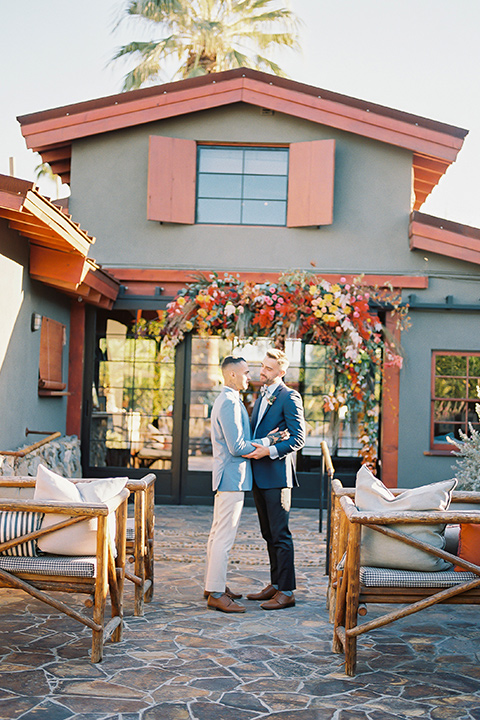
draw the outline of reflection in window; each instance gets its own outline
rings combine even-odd
[[[197,223],[236,224],[281,226],[286,224],[288,164],[288,148],[255,148],[199,146],[198,151],[197,207]]]
[[[307,436],[304,449],[297,456],[297,468],[302,471],[318,471],[321,461],[320,441],[325,440],[334,456],[357,457],[360,448],[357,417],[347,413],[347,407],[340,408],[339,412],[325,411],[323,397],[335,387],[335,373],[331,359],[331,349],[323,346],[304,345],[300,340],[287,340],[285,350],[290,361],[285,380],[287,385],[296,389],[301,393],[304,403]],[[192,337],[191,394],[189,413],[189,443],[188,470],[212,471],[212,452],[210,436],[210,422],[212,406],[223,386],[219,364],[225,356],[232,353],[244,357],[248,363],[252,380],[250,387],[242,398],[250,414],[261,385],[259,374],[262,361],[271,344],[270,340],[262,340],[243,346],[237,341],[229,341],[221,339]]]
[[[480,384],[480,353],[434,352],[433,357],[432,386],[432,438],[431,445],[432,449],[446,449],[450,450],[452,446],[448,443],[447,436],[460,439],[460,429],[467,434],[469,421],[477,431],[480,427],[475,407],[479,400],[477,388]]]
[[[169,469],[171,465],[173,422],[174,381],[174,351],[168,351],[165,358],[158,342],[152,338],[140,337],[135,334],[135,317],[128,317],[126,313],[118,312],[99,320],[101,330],[97,338],[97,352],[93,393],[93,406],[90,445],[90,465],[96,467],[111,467]]]

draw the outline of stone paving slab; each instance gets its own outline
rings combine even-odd
[[[106,643],[103,663],[93,665],[89,660],[91,640],[89,630],[17,590],[0,589],[0,720],[262,720],[392,720],[396,718],[417,718],[428,720],[480,720],[480,630],[478,608],[466,606],[438,606],[361,637],[358,644],[358,674],[354,679],[344,676],[342,657],[331,652],[332,630],[325,607],[326,579],[324,574],[325,540],[318,532],[318,511],[293,508],[291,525],[296,547],[297,607],[265,613],[256,602],[244,601],[247,613],[233,616],[207,609],[203,594],[203,574],[206,541],[213,509],[205,507],[160,506],[156,508],[156,588],[153,602],[146,606],[145,618],[133,618],[133,590],[127,582],[124,640],[119,644]],[[259,589],[269,582],[267,557],[253,508],[245,508],[236,543],[231,554],[230,587],[245,593]],[[368,613],[373,618],[383,610],[375,605]]]

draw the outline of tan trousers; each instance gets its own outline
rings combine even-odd
[[[213,520],[207,544],[207,556],[204,589],[210,592],[218,592],[222,593],[225,591],[229,553],[234,543],[244,502],[244,491],[223,492],[217,491],[214,500],[214,511]]]

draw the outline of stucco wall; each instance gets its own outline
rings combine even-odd
[[[67,326],[67,343],[63,355],[63,378],[68,378],[68,351],[69,301],[66,297],[30,278],[28,272],[28,241],[9,229],[6,221],[0,219],[0,403],[2,417],[0,424],[0,450],[13,450],[26,443],[25,429],[65,432],[66,406],[66,397],[50,398],[39,397],[37,393],[40,343],[40,331],[31,332],[31,315],[35,312],[61,322]],[[29,434],[28,441],[34,443],[43,436]]]
[[[480,318],[478,312],[466,312],[413,310],[411,314],[412,326],[401,338],[405,356],[404,365],[401,373],[399,455],[399,465],[398,486],[411,487],[428,482],[440,481],[454,476],[455,457],[425,455],[430,449],[431,360],[433,350],[449,350],[463,352],[480,352]],[[478,279],[431,278],[429,297],[421,296],[421,302],[443,302],[447,294],[453,294],[455,303],[478,304]]]
[[[111,267],[120,266],[247,270],[282,270],[294,268],[310,268],[313,261],[319,270],[386,271],[394,265],[403,271],[421,269],[423,261],[410,253],[408,247],[408,224],[411,183],[411,154],[406,151],[284,115],[262,116],[259,109],[237,105],[115,132],[74,142],[72,156],[72,192],[70,210],[77,221],[98,238],[92,254],[101,263]],[[189,138],[200,141],[265,142],[283,143],[332,138],[336,140],[334,223],[320,228],[307,228],[163,225],[146,220],[148,151],[148,137],[152,134]]]

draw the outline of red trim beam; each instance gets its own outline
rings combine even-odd
[[[430,252],[471,263],[480,264],[480,229],[452,222],[417,212],[412,212],[409,229],[410,250],[420,250],[424,252]]]

